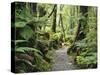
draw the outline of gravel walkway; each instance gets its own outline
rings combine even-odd
[[[52,71],[59,71],[68,70],[72,70],[76,69],[76,67],[73,63],[73,60],[69,58],[69,56],[67,54],[67,48],[66,47],[62,48],[58,50],[56,50],[56,52],[54,54],[54,59],[53,57],[54,63],[52,66]]]

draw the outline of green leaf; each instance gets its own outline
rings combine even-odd
[[[40,51],[37,49],[29,47],[20,47],[16,48],[17,53],[18,52],[22,52],[25,53],[27,51],[31,51],[36,52],[42,54],[41,51]]]
[[[19,43],[25,42],[29,42],[26,40],[15,40],[15,45]]]
[[[26,24],[26,22],[15,22],[15,27],[18,28],[23,28]]]
[[[21,30],[20,34],[25,40],[29,40],[32,36],[34,32],[33,31],[29,26],[26,26]]]
[[[36,65],[33,65],[30,61],[23,59],[17,59],[16,62],[22,63],[22,64],[20,64],[21,67],[23,63],[24,63],[26,64],[22,66],[27,66],[28,66],[32,68],[36,67]]]

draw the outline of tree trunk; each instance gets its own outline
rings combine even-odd
[[[65,40],[65,32],[64,28],[63,23],[62,15],[60,14],[61,25],[63,33],[64,38]]]
[[[79,24],[78,24],[77,31],[76,31],[76,36],[74,42],[80,39],[81,39],[81,38],[84,39],[84,36],[87,35],[84,33],[84,30],[85,30],[87,24],[87,22],[85,23],[84,27],[82,23],[85,22],[84,19],[81,18],[81,19],[79,20]],[[86,20],[87,18],[88,7],[87,6],[80,6],[80,13],[82,13],[82,16],[84,16]],[[80,34],[83,34],[83,35],[80,35]],[[83,27],[82,27],[83,26]],[[83,36],[83,37],[82,37]]]
[[[55,8],[53,14],[53,20],[52,31],[55,32],[56,32],[56,22],[57,10],[57,5],[55,5]]]

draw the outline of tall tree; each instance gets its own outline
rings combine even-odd
[[[53,14],[53,20],[52,31],[55,32],[56,32],[56,22],[57,10],[57,5],[55,3],[54,7],[55,7]]]
[[[76,33],[75,41],[74,42],[77,40],[85,38],[85,32],[84,31],[87,25],[87,21],[85,20],[87,20],[87,16],[88,8],[87,6],[80,6],[80,12],[82,16],[81,17],[79,20],[79,21]],[[83,17],[85,18],[82,18]]]

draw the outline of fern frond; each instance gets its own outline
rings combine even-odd
[[[42,52],[37,49],[29,47],[18,47],[17,49],[16,47],[16,52],[20,52],[25,53],[27,51],[31,51],[36,52],[42,54]]]

